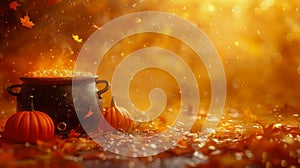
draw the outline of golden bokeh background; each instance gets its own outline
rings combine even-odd
[[[2,118],[15,112],[15,98],[5,91],[6,87],[14,83],[20,83],[19,78],[27,72],[45,69],[67,69],[72,70],[81,47],[91,34],[104,24],[115,18],[134,12],[151,10],[168,12],[182,17],[194,23],[205,32],[216,48],[223,62],[227,80],[227,98],[225,112],[246,115],[251,115],[250,119],[272,122],[288,122],[293,125],[299,125],[300,95],[300,8],[300,1],[296,0],[285,1],[273,0],[247,0],[243,1],[233,0],[224,1],[220,0],[170,0],[166,1],[152,0],[105,0],[101,1],[91,0],[65,0],[59,1],[55,4],[50,4],[45,1],[32,1],[20,0],[16,11],[9,8],[10,1],[1,1],[0,14],[1,23],[0,38],[0,82],[1,86],[0,97],[0,109]],[[119,61],[135,49],[152,46],[157,46],[169,49],[181,56],[189,62],[197,77],[201,93],[201,104],[200,113],[207,110],[209,105],[210,91],[209,79],[205,69],[199,59],[197,64],[192,64],[195,57],[190,49],[174,39],[168,37],[151,34],[133,36],[123,40],[108,52],[99,69],[99,76],[104,79],[110,80],[113,69]],[[134,88],[154,80],[146,80],[147,72],[135,75],[138,80],[131,84]],[[23,27],[19,19],[27,14],[35,25],[31,28]],[[166,77],[170,79],[170,83],[165,83],[165,88],[176,93],[178,89],[170,77]],[[133,89],[132,100],[145,100],[144,94]],[[163,75],[159,70],[149,70],[153,77]],[[104,97],[104,105],[109,104],[109,92]],[[75,41],[72,35],[78,35],[82,42]],[[105,73],[101,72],[106,69]]]

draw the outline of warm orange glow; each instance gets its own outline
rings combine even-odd
[[[33,71],[29,72],[24,75],[26,77],[38,77],[42,78],[45,77],[49,78],[54,77],[68,77],[85,76],[90,76],[93,74],[86,72],[74,72],[70,70],[58,69],[42,69],[44,70],[37,71]]]
[[[34,5],[21,1],[16,9],[4,9],[7,14],[0,33],[4,40],[1,44],[0,56],[1,66],[0,81],[3,87],[11,84],[20,82],[19,77],[25,74],[35,76],[60,75],[58,76],[71,75],[68,71],[72,71],[79,51],[84,43],[97,28],[117,17],[134,12],[150,10],[169,12],[185,18],[194,23],[205,32],[214,44],[222,59],[226,73],[228,88],[226,115],[232,109],[237,109],[238,113],[246,113],[243,109],[251,109],[251,115],[260,120],[279,120],[270,111],[288,108],[293,109],[299,109],[300,92],[299,88],[300,78],[300,59],[299,55],[300,35],[300,3],[296,0],[285,2],[270,0],[248,0],[244,1],[232,0],[227,1],[217,0],[213,1],[183,0],[163,1],[151,0],[127,1],[122,0],[110,1],[86,1],[82,0],[66,1],[51,3],[37,1]],[[205,114],[209,106],[210,100],[210,87],[209,78],[204,67],[194,63],[195,57],[188,47],[171,38],[150,34],[143,34],[125,39],[112,48],[105,56],[104,61],[100,64],[98,74],[101,79],[111,80],[112,74],[117,64],[131,52],[140,48],[154,46],[165,48],[174,52],[186,60],[196,74],[201,94],[201,109],[199,113]],[[148,73],[142,72],[136,76],[131,86],[131,97],[138,107],[146,108],[150,105],[146,97],[141,96],[147,93],[134,89],[144,85],[144,80]],[[15,98],[10,96],[3,90],[0,95],[2,110],[5,115],[12,114],[15,110]],[[35,25],[30,30],[20,24],[20,16],[28,15]],[[288,117],[300,113],[291,109],[291,115],[286,112],[282,112],[288,122],[296,125],[300,120],[296,117]],[[170,86],[164,85],[170,96],[173,91],[178,94],[177,86],[172,80],[160,82],[170,82]],[[108,105],[111,96],[109,92],[104,95],[103,105]],[[146,91],[154,87],[153,80],[147,79]],[[169,105],[176,104],[179,100],[171,99]],[[48,72],[40,74],[32,74],[28,72]],[[153,73],[152,77],[158,77],[160,73]],[[141,22],[138,18],[135,22]],[[31,6],[27,10],[26,6]],[[253,121],[252,116],[249,120]]]
[[[184,167],[299,167],[300,163],[300,130],[300,88],[300,0],[281,1],[277,0],[103,0],[35,0],[31,1],[16,0],[10,2],[0,1],[0,86],[0,157],[0,167],[22,167],[26,166],[37,167],[41,165],[49,167],[85,167],[80,164],[86,162],[88,168],[95,159],[98,166],[104,162],[106,166],[117,167],[123,166],[136,167],[150,166],[167,167],[184,162]],[[153,157],[129,158],[112,154],[89,138],[83,137],[73,129],[65,140],[57,137],[48,142],[38,141],[36,146],[25,143],[24,145],[7,143],[3,138],[1,133],[8,118],[16,112],[16,97],[7,93],[6,87],[13,84],[21,84],[19,77],[70,77],[89,74],[84,72],[77,74],[73,70],[79,51],[92,34],[103,25],[116,18],[139,11],[161,11],[177,15],[192,22],[205,32],[217,50],[224,65],[227,82],[227,100],[222,118],[210,138],[206,142],[199,136],[211,102],[211,86],[208,73],[201,61],[190,48],[178,40],[167,36],[151,33],[138,34],[121,40],[105,54],[97,72],[98,78],[111,81],[115,69],[120,62],[135,50],[148,47],[159,47],[172,51],[181,57],[191,68],[199,85],[200,99],[199,115],[191,131],[172,149]],[[180,102],[180,91],[174,78],[161,70],[150,68],[136,74],[130,85],[130,98],[136,107],[143,110],[148,108],[151,104],[148,98],[149,91],[158,86],[164,90],[168,99],[165,110],[159,117],[147,123],[135,124],[133,133],[149,135],[164,131],[169,128],[177,115]],[[112,95],[110,90],[103,94],[102,106],[109,106]],[[115,135],[107,136],[102,136],[118,148],[122,139],[116,139]],[[136,18],[135,23],[141,23],[142,19]],[[148,148],[155,148],[158,146],[150,144]],[[166,141],[171,141],[170,137],[166,135]],[[112,33],[123,33],[112,30]],[[163,58],[156,61],[165,61]],[[128,146],[133,145],[131,141]]]

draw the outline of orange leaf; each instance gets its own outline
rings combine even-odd
[[[99,26],[94,23],[93,24],[92,26],[96,29],[99,29],[101,27]]]
[[[72,38],[77,42],[81,43],[83,40],[77,35],[72,34]]]
[[[80,136],[80,133],[77,132],[73,129],[71,129],[68,135],[69,138],[76,138]]]
[[[21,6],[18,2],[14,1],[13,0],[10,4],[10,9],[15,10],[17,10],[17,7]]]
[[[54,5],[62,1],[63,0],[47,0],[47,3],[50,5]]]
[[[21,22],[23,26],[30,28],[32,28],[32,26],[36,25],[31,21],[30,20],[29,16],[27,15],[25,15],[24,18],[20,18],[20,22]]]

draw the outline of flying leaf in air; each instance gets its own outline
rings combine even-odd
[[[99,29],[101,27],[99,26],[94,23],[93,24],[92,26],[96,29]]]
[[[30,22],[30,17],[27,15],[26,15],[22,18],[20,18],[20,23],[21,21],[22,25],[28,28],[33,28],[31,27],[35,25],[31,20]]]
[[[17,10],[18,7],[21,6],[17,1],[12,1],[10,4],[10,9],[15,10]]]
[[[72,38],[77,42],[81,43],[82,41],[82,39],[77,35],[72,34]]]

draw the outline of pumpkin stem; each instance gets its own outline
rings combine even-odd
[[[34,106],[33,100],[34,96],[32,95],[29,96],[30,100],[30,103],[31,111],[35,111]]]
[[[111,102],[111,107],[116,107],[115,100],[113,99],[115,99],[113,95],[112,97]]]

